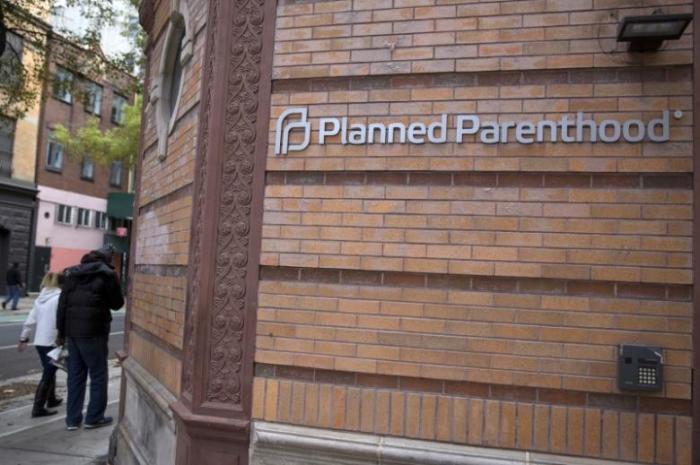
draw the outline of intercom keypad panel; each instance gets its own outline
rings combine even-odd
[[[663,357],[661,348],[644,346],[630,345],[619,345],[618,364],[618,385],[621,390],[636,390],[657,391],[662,389],[663,361]]]

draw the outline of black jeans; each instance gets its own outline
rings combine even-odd
[[[41,383],[48,383],[55,379],[57,368],[50,363],[50,359],[47,354],[55,348],[51,346],[35,346],[40,358],[42,364],[43,370],[42,374]]]
[[[67,380],[68,392],[66,425],[71,426],[77,426],[81,424],[83,419],[82,412],[85,395],[87,376],[90,375],[90,395],[85,424],[94,424],[103,419],[107,404],[107,393],[108,371],[107,367],[108,337],[93,337],[91,338],[67,338],[68,346],[68,376]]]

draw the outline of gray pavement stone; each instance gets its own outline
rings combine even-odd
[[[109,437],[115,425],[91,430],[80,429],[76,431],[66,431],[65,426],[65,404],[56,409],[60,412],[54,416],[36,419],[30,418],[31,404],[31,396],[26,396],[11,403],[0,406],[0,465],[106,465],[109,442]],[[107,415],[117,419],[121,369],[110,361],[110,376]],[[32,379],[31,375],[21,379]]]
[[[80,457],[64,455],[65,456],[57,456],[54,454],[50,454],[38,452],[7,449],[2,448],[0,451],[0,464],[3,465],[99,465],[106,464],[106,461],[99,461],[90,457]]]
[[[106,463],[106,456],[109,444],[109,438],[114,426],[100,428],[92,430],[80,429],[76,431],[66,431],[62,415],[54,421],[2,438],[2,444],[0,448],[0,465],[40,465],[44,463],[77,463],[81,464]],[[115,403],[108,407],[106,414],[115,417],[119,406]],[[45,457],[50,457],[54,461],[44,462]],[[8,457],[14,457],[13,461],[8,461]]]

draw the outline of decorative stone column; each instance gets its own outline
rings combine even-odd
[[[272,0],[211,0],[209,4],[206,47],[203,70],[201,107],[193,208],[182,386],[182,397],[172,407],[178,421],[177,440],[177,465],[247,464],[250,432],[258,272],[270,104],[273,40],[276,2]]]

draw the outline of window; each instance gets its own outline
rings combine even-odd
[[[63,146],[59,143],[49,138],[49,142],[47,152],[47,158],[46,169],[53,171],[61,171],[63,166],[63,156],[64,150]]]
[[[83,158],[81,166],[81,179],[93,181],[94,177],[94,164],[90,157],[86,157]]]
[[[111,115],[111,119],[112,123],[119,124],[123,123],[124,114],[123,114],[126,103],[126,98],[117,94],[114,94],[112,104]]]
[[[91,81],[87,81],[85,86],[84,107],[85,111],[88,113],[99,116],[101,113],[101,104],[103,92],[103,87]]]
[[[157,140],[157,149],[158,159],[162,161],[167,157],[168,137],[174,129],[178,114],[182,91],[186,77],[185,73],[190,65],[193,53],[193,46],[192,29],[187,26],[191,23],[187,2],[180,1],[170,16],[165,34],[165,42],[162,48],[157,73],[152,81],[150,99],[155,111],[155,125]]]
[[[77,223],[78,226],[87,227],[91,227],[91,210],[83,208],[78,208],[78,212]]]
[[[12,168],[12,162],[15,125],[15,121],[12,119],[4,117],[0,115],[0,177],[11,177]]]
[[[95,223],[95,227],[98,229],[107,230],[108,228],[108,217],[106,213],[105,212],[95,211],[96,219]]]
[[[110,184],[115,187],[120,187],[122,180],[122,162],[112,162],[110,169]]]
[[[177,41],[177,47],[172,67],[170,71],[170,85],[168,99],[169,108],[168,109],[169,117],[172,118],[176,110],[180,92],[181,83],[183,72],[182,53],[185,36],[185,30],[181,29],[179,32],[179,38]]]
[[[72,103],[72,90],[74,78],[73,73],[63,68],[58,67],[53,79],[53,94],[55,98],[63,102],[70,104]]]
[[[4,84],[8,84],[12,86],[18,86],[22,81],[22,71],[23,39],[18,35],[10,31],[6,31],[6,46],[2,55],[0,55],[0,82]]]
[[[57,209],[56,218],[56,223],[68,225],[72,224],[72,207],[65,205],[58,205]]]

